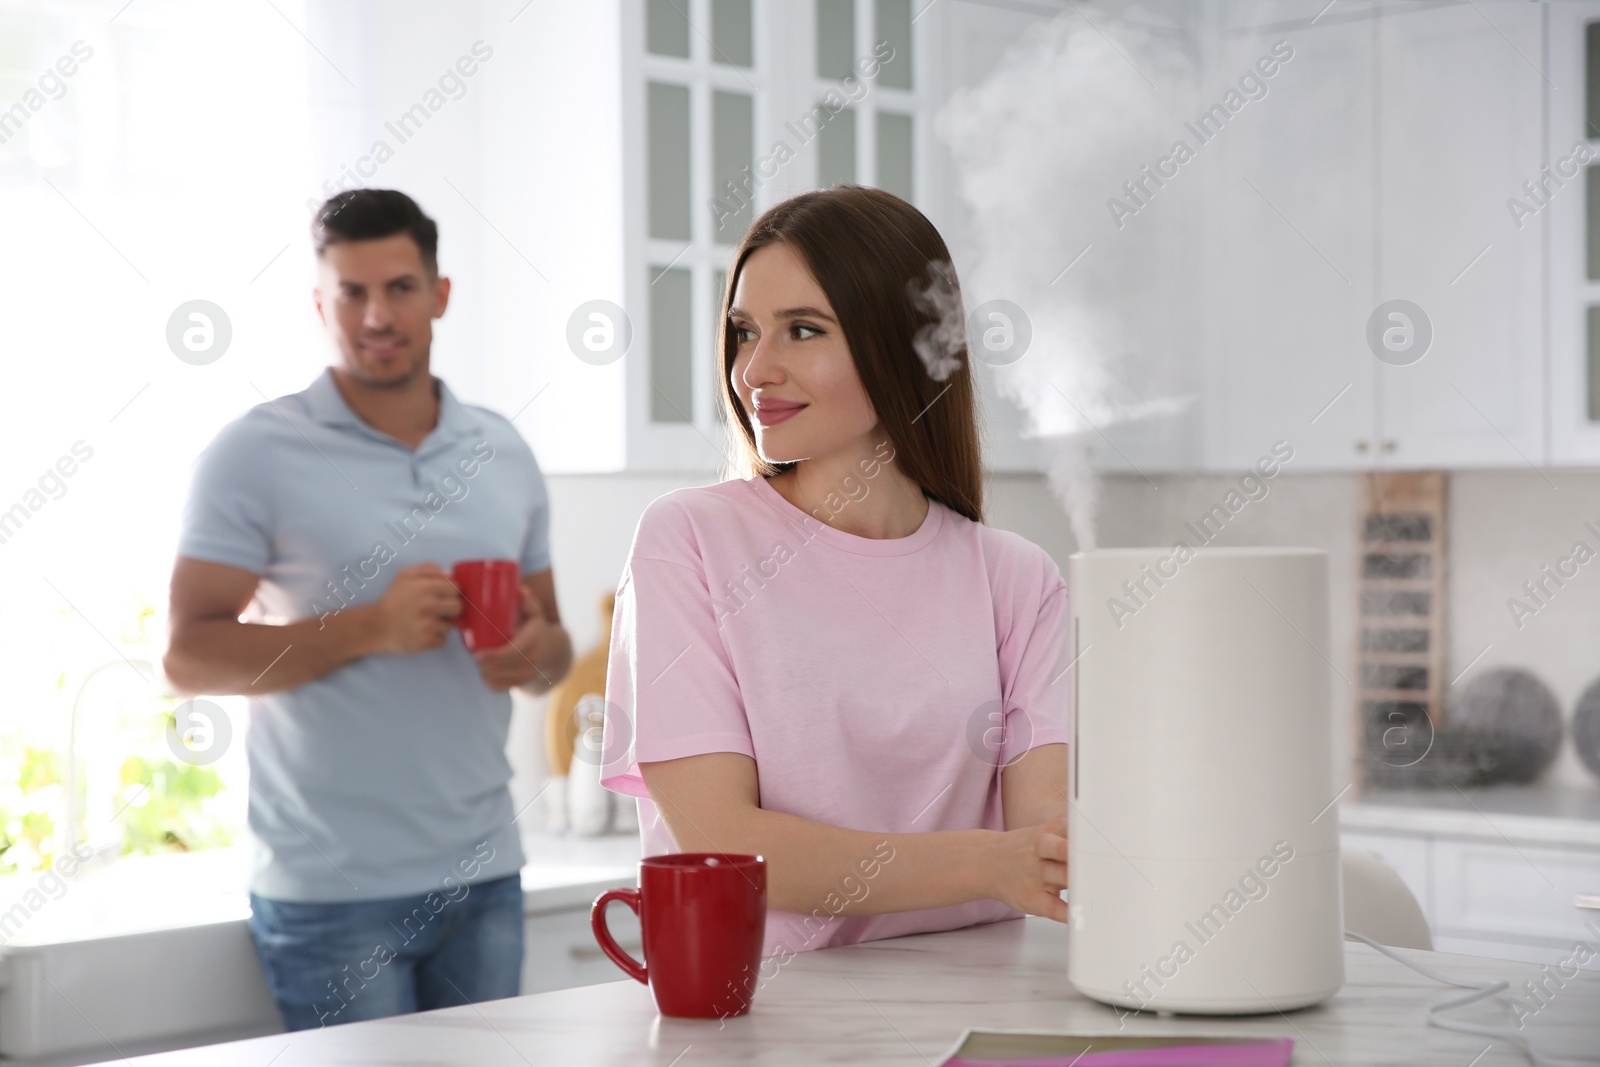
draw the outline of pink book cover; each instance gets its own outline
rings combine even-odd
[[[1069,1035],[1047,1033],[967,1030],[958,1041],[954,1050],[941,1063],[941,1067],[1285,1067],[1290,1063],[1294,1042],[1287,1037],[1269,1038],[1210,1035],[1168,1036]]]

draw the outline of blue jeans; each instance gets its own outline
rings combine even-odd
[[[300,1030],[518,995],[523,957],[523,899],[519,874],[410,897],[342,903],[300,903],[267,900],[252,894],[249,927],[271,991],[287,1030]]]

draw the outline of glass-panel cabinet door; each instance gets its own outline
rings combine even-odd
[[[646,47],[649,54],[689,59],[689,42],[690,26],[682,4],[677,0],[645,0],[646,26]]]
[[[912,27],[911,0],[875,0],[873,44],[883,43],[891,50],[896,59],[884,65],[878,83],[884,87],[910,91],[914,88],[913,71]]]
[[[805,124],[816,129],[816,185],[820,188],[849,183],[873,185],[915,202],[916,182],[915,129],[921,104],[914,69],[913,17],[911,0],[814,0],[815,77],[812,100]]]
[[[715,366],[724,273],[733,251],[764,204],[766,193],[758,173],[757,146],[770,143],[773,111],[770,59],[777,42],[794,36],[781,29],[798,17],[784,5],[745,0],[625,0],[624,21],[634,20],[634,51],[623,63],[637,117],[629,143],[643,165],[627,169],[628,201],[638,216],[626,225],[626,290],[641,345],[627,358],[629,466],[697,469],[718,464],[722,418],[718,406],[719,369]]]
[[[750,174],[754,163],[754,97],[748,93],[715,89],[712,94],[712,193],[722,198],[722,208],[712,213],[712,243],[723,245],[735,245],[752,222],[752,200],[747,194],[745,176]]]
[[[686,86],[650,82],[648,86],[648,151],[649,237],[688,241],[691,235],[690,206],[690,93]]]
[[[693,383],[692,274],[683,268],[670,268],[657,273],[651,285],[650,309],[651,389],[651,421],[661,423],[687,423],[692,421]]]
[[[917,10],[914,0],[624,0],[627,152],[638,162],[625,170],[626,305],[639,341],[627,358],[629,466],[693,470],[714,462],[726,431],[719,353],[723,289],[734,251],[757,216],[775,201],[800,190],[846,183],[875,185],[915,202],[923,190],[923,127],[936,107],[912,57],[924,33],[942,16]]]
[[[913,117],[908,115],[880,110],[877,116],[876,147],[876,173],[878,186],[909,201],[914,201],[913,176]]]
[[[751,0],[713,0],[711,41],[714,62],[725,65],[747,68],[754,66],[753,30]]]
[[[818,186],[824,188],[839,184],[857,183],[858,178],[856,155],[857,138],[856,129],[856,111],[847,108],[832,116],[818,131]]]
[[[855,0],[815,0],[815,70],[817,79],[833,82],[849,77],[856,49]]]

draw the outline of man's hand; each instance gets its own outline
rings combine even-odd
[[[524,585],[519,625],[509,644],[492,648],[475,650],[473,654],[486,685],[495,692],[504,692],[514,687],[526,685],[542,674],[537,666],[538,651],[547,634],[560,629],[559,624],[550,622],[530,590]]]
[[[378,651],[396,654],[410,654],[444,647],[453,626],[453,619],[462,612],[463,604],[460,595],[447,573],[435,563],[427,562],[399,570],[389,586],[373,606],[378,632],[376,640]]]

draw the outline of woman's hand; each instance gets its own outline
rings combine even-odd
[[[1059,818],[1049,822],[997,834],[988,864],[990,887],[989,896],[1024,914],[1044,916],[1064,923],[1068,920],[1068,904],[1060,899],[1059,891],[1068,885],[1066,818]]]

